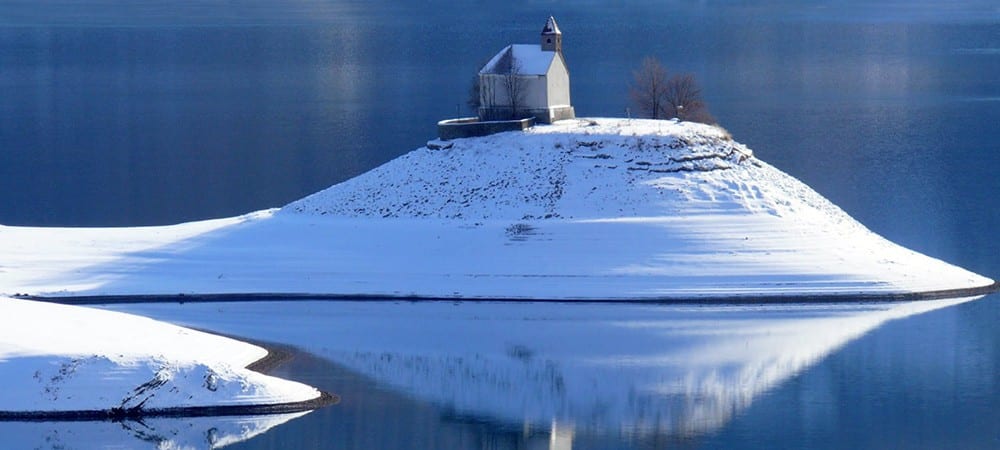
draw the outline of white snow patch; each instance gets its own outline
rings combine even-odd
[[[130,409],[144,410],[181,407],[276,404],[312,400],[320,395],[315,388],[249,371],[245,366],[265,356],[268,351],[257,346],[132,315],[95,309],[0,298],[0,381],[6,387],[0,391],[0,411],[68,411]]]

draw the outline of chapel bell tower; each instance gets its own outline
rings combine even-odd
[[[550,15],[541,33],[541,49],[544,51],[553,51],[558,53],[562,53],[562,34],[558,27],[554,18]]]

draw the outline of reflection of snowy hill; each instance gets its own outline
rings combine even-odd
[[[452,298],[609,299],[692,299],[831,294],[849,300],[854,296],[921,292],[989,286],[993,281],[898,246],[874,234],[805,185],[761,161],[719,129],[699,124],[641,120],[600,119],[565,121],[520,132],[451,141],[416,150],[360,176],[273,211],[236,218],[160,227],[121,229],[62,229],[0,228],[7,269],[0,273],[0,289],[10,292],[65,296],[90,295],[253,293],[396,296]]]
[[[14,449],[113,449],[117,448],[171,450],[215,449],[248,440],[288,421],[307,414],[307,412],[276,415],[175,418],[146,418],[141,421],[61,422],[0,422],[0,432],[4,437],[4,447]]]
[[[801,305],[730,306],[683,305],[456,302],[273,302],[115,305],[111,308],[243,336],[250,336],[298,346],[415,398],[429,401],[455,416],[517,425],[548,426],[556,423],[579,432],[637,432],[641,434],[688,435],[717,429],[751,404],[756,397],[802,371],[841,346],[888,321],[960,303],[969,299],[898,303],[860,303]],[[348,403],[365,403],[365,394],[336,388]]]

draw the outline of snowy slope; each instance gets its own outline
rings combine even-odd
[[[0,380],[5,386],[0,391],[0,412],[70,411],[109,411],[113,409],[140,411],[165,408],[292,403],[316,399],[320,394],[315,388],[250,371],[244,367],[268,354],[265,349],[231,339],[179,327],[133,315],[85,308],[0,298]]]
[[[56,229],[0,228],[0,246],[7,256],[0,277],[0,292],[42,295],[151,295],[252,293],[526,299],[729,299],[785,296],[867,296],[929,292],[990,286],[992,280],[898,246],[871,232],[802,183],[752,156],[752,152],[717,128],[698,124],[645,120],[601,119],[566,121],[529,130],[447,142],[415,150],[369,172],[276,210],[236,218],[143,229]]]
[[[605,119],[596,121],[562,121],[555,125],[535,127],[527,133],[505,133],[478,138],[454,140],[446,150],[423,148],[402,156],[370,172],[290,204],[283,209],[315,215],[376,218],[437,218],[475,221],[490,220],[579,219],[637,217],[688,214],[705,210],[737,210],[793,213],[775,202],[797,199],[835,215],[844,214],[803,185],[754,159],[750,150],[732,140],[723,130],[701,124],[638,120],[630,121]],[[787,194],[765,196],[753,189],[777,183],[775,189],[793,189]],[[699,184],[712,181],[708,187]]]

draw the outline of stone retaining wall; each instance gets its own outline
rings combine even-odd
[[[438,122],[438,134],[440,139],[445,140],[482,136],[509,131],[522,131],[532,127],[535,123],[534,117],[517,120],[497,121],[481,121],[475,117],[466,117],[468,118],[449,119]]]

